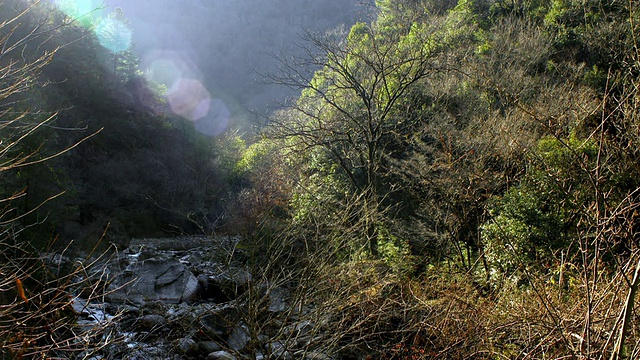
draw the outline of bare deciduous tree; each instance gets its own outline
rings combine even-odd
[[[271,125],[271,136],[294,139],[302,150],[322,149],[335,164],[355,193],[363,195],[361,199],[364,212],[372,217],[363,230],[367,239],[370,253],[378,257],[378,235],[374,219],[382,208],[383,200],[393,188],[383,179],[387,169],[386,158],[394,151],[400,151],[405,137],[413,131],[419,119],[405,117],[399,108],[410,105],[405,103],[408,95],[416,84],[444,68],[446,63],[441,57],[445,44],[436,31],[438,22],[434,21],[431,29],[418,27],[405,34],[387,34],[373,26],[358,24],[351,29],[345,42],[328,36],[323,37],[307,34],[309,59],[296,63],[281,61],[282,75],[272,77],[275,82],[302,90],[302,96],[286,113],[273,117]],[[312,79],[304,71],[316,71]]]

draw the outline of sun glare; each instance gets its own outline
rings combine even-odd
[[[230,112],[222,100],[213,98],[209,91],[203,83],[201,73],[194,61],[186,51],[169,50],[171,46],[149,51],[145,54],[139,54],[145,59],[141,64],[147,80],[157,85],[151,87],[167,92],[162,94],[173,113],[193,122],[196,130],[204,134],[212,136],[222,134],[229,124]],[[78,24],[93,32],[101,45],[116,56],[132,48],[134,26],[119,6],[112,10],[105,7],[102,0],[50,0],[63,13]],[[175,28],[172,32],[179,35],[179,30]],[[139,29],[142,24],[137,24]]]
[[[199,120],[208,114],[211,98],[209,93],[199,80],[192,79],[180,79],[169,89],[166,95],[170,106],[173,112],[192,121]]]
[[[114,53],[122,52],[128,50],[131,45],[132,32],[128,26],[123,21],[113,17],[108,17],[100,20],[95,29],[96,35],[101,45]]]
[[[151,51],[145,55],[143,63],[147,79],[167,90],[164,95],[170,108],[173,113],[193,122],[196,130],[208,136],[214,136],[219,135],[227,129],[230,117],[230,112],[222,100],[213,98],[209,91],[201,81],[200,70],[190,58],[186,52],[170,51],[158,51]]]
[[[117,8],[106,16],[103,15],[104,5],[100,0],[53,0],[53,2],[59,10],[71,19],[84,27],[93,31],[103,47],[116,54],[127,50],[131,47],[132,41],[132,32],[121,9]]]
[[[100,9],[102,4],[100,0],[55,0],[53,1],[57,8],[70,18],[74,19],[80,23],[83,27],[90,27],[93,25],[95,13],[97,9]]]

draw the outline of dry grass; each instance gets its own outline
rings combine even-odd
[[[579,276],[571,279],[570,284],[559,285],[546,276],[535,277],[526,285],[505,284],[501,289],[488,293],[479,290],[469,278],[463,275],[448,273],[442,269],[433,270],[421,280],[399,278],[373,262],[344,265],[319,284],[326,285],[323,312],[333,314],[323,327],[327,335],[322,341],[331,343],[336,352],[349,359],[595,359],[608,358],[613,350],[621,314],[629,287],[622,273],[604,274],[589,285],[591,302],[587,301],[587,285]],[[626,343],[626,354],[631,358],[638,357],[638,324],[633,322]]]
[[[78,321],[81,316],[73,307],[74,297],[81,293],[91,301],[99,300],[102,292],[99,272],[89,275],[84,264],[79,262],[70,269],[61,268],[62,263],[53,258],[41,257],[34,251],[26,249],[25,245],[12,244],[8,236],[0,244],[0,354],[2,358],[47,359],[88,358],[106,346],[113,344],[116,340],[109,332],[112,328],[113,320],[107,320],[86,326],[79,325]]]

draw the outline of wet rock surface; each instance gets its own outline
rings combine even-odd
[[[264,311],[273,315],[288,310],[288,291],[282,288],[256,284],[254,277],[239,260],[228,254],[243,255],[235,247],[239,240],[232,238],[213,239],[207,238],[183,238],[179,239],[154,239],[132,240],[128,248],[104,261],[95,263],[93,272],[97,280],[106,291],[100,302],[93,300],[89,302],[82,299],[83,291],[79,291],[73,307],[78,315],[78,323],[88,334],[101,327],[103,341],[106,335],[113,340],[88,356],[97,359],[224,359],[334,359],[328,354],[308,348],[314,323],[285,316],[291,322],[281,324],[268,335],[269,327],[260,323],[250,326],[245,322],[248,311],[247,292],[262,294]],[[265,332],[257,334],[255,328]]]

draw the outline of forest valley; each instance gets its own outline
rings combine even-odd
[[[258,346],[261,332],[283,334],[292,317],[308,316],[314,335],[306,346],[341,359],[640,359],[640,326],[636,296],[640,279],[640,1],[629,0],[376,0],[373,20],[322,34],[305,32],[300,57],[282,57],[266,81],[298,90],[298,97],[251,128],[238,128],[213,137],[200,133],[192,122],[172,113],[161,87],[149,82],[132,49],[110,52],[89,28],[45,2],[15,1],[0,4],[0,193],[0,354],[4,358],[82,358],[92,346],[96,355],[105,347],[106,337],[77,346],[75,314],[69,308],[70,295],[81,292],[97,299],[101,288],[84,271],[97,257],[126,249],[132,238],[238,235],[237,250],[254,277],[238,298],[247,306],[241,316],[251,338],[246,349]],[[82,253],[88,263],[53,272],[44,260],[43,253]],[[274,285],[288,290],[288,310],[270,313],[259,292]]]

